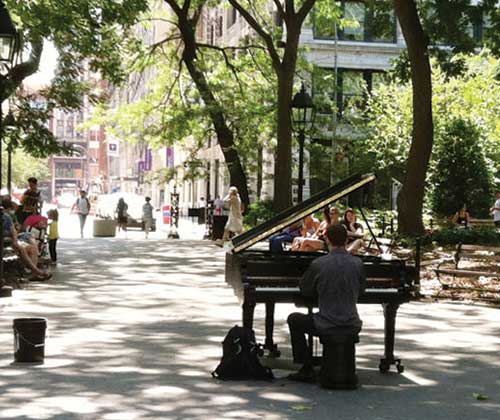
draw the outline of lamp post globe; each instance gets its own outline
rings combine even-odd
[[[18,49],[18,34],[7,9],[3,1],[0,0],[0,62],[4,65],[8,66],[13,64],[16,53]]]
[[[298,202],[302,202],[303,196],[303,187],[304,181],[303,177],[304,153],[305,133],[313,128],[315,116],[315,107],[311,97],[306,90],[303,83],[300,91],[294,95],[290,105],[292,129],[297,132],[299,147],[299,162],[298,185]]]

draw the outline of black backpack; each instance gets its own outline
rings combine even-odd
[[[235,326],[230,329],[222,343],[223,351],[223,356],[218,366],[212,373],[212,377],[223,380],[270,380],[274,379],[271,369],[263,366],[260,362],[258,356],[263,354],[263,349],[256,343],[254,331],[249,328]]]

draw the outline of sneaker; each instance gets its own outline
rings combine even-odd
[[[316,383],[316,373],[312,367],[304,366],[301,368],[295,373],[288,375],[288,379],[295,381],[297,381],[307,383]]]
[[[223,247],[224,244],[222,240],[220,239],[219,239],[215,241],[215,245],[220,246],[218,247]]]

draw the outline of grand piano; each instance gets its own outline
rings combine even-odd
[[[243,325],[252,329],[255,305],[264,302],[266,311],[264,349],[268,350],[271,357],[279,357],[280,352],[273,338],[275,304],[280,303],[293,303],[297,306],[306,308],[310,311],[317,306],[317,299],[303,297],[298,286],[301,277],[314,259],[324,254],[324,252],[295,252],[271,253],[267,247],[263,247],[263,241],[288,226],[355,192],[368,187],[377,177],[373,174],[357,174],[337,184],[282,212],[271,219],[232,239],[232,248],[226,253],[226,267],[225,274],[226,282],[232,287],[242,306],[243,314]],[[381,304],[384,316],[384,354],[380,361],[379,368],[381,372],[388,372],[391,365],[395,365],[398,372],[405,370],[400,360],[394,356],[395,324],[397,311],[400,305],[415,298],[419,287],[419,274],[420,250],[417,242],[414,264],[402,259],[393,258],[389,259],[371,255],[361,256],[367,277],[367,289],[359,297],[359,304]],[[361,211],[363,217],[375,244],[379,246],[368,222]]]

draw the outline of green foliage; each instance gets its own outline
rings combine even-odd
[[[26,180],[30,177],[35,177],[40,181],[49,180],[51,174],[47,159],[39,158],[34,157],[22,150],[15,150],[12,154],[12,185],[15,186],[21,187],[26,184]],[[7,178],[7,153],[3,152],[2,178],[4,183]]]
[[[463,204],[467,205],[469,213],[477,217],[487,217],[490,204],[490,194],[491,176],[488,170],[480,145],[481,135],[478,129],[471,123],[460,118],[456,118],[447,122],[445,126],[438,134],[443,137],[436,140],[436,147],[434,153],[434,158],[436,162],[436,168],[430,177],[432,188],[432,208],[438,215],[452,215],[461,208]]]
[[[275,211],[273,209],[273,204],[272,200],[258,200],[253,203],[249,205],[248,213],[244,217],[244,224],[249,227],[253,227],[271,218],[276,215]]]
[[[461,228],[454,228],[438,230],[422,238],[422,245],[428,245],[434,243],[441,245],[455,245],[459,243],[468,244],[489,245],[496,246],[500,245],[500,234],[493,228],[482,227],[480,228],[467,229]]]
[[[53,154],[70,154],[73,152],[72,148],[64,143],[59,143],[52,133],[48,128],[46,123],[49,119],[52,111],[52,107],[36,107],[32,106],[32,97],[28,95],[26,96],[17,96],[15,104],[15,124],[12,126],[5,127],[3,140],[10,150],[22,149],[25,153],[37,158],[45,158]]]
[[[455,58],[463,62],[464,70],[459,76],[447,76],[440,68],[434,60],[433,64],[433,109],[436,151],[441,148],[440,144],[446,140],[450,121],[458,119],[466,121],[477,130],[479,138],[477,145],[484,157],[488,172],[495,178],[500,177],[500,100],[500,83],[497,77],[500,61],[485,50],[474,56],[460,55]],[[410,83],[403,83],[396,80],[376,87],[368,99],[364,120],[353,121],[360,135],[351,141],[352,151],[358,171],[378,171],[380,180],[379,185],[385,184],[383,195],[388,196],[391,177],[402,181],[412,136],[412,89]],[[436,153],[431,157],[429,177],[437,170]],[[454,206],[460,206],[461,198],[457,198]],[[467,201],[468,206],[473,206],[473,202]],[[485,199],[491,201],[486,192]]]

